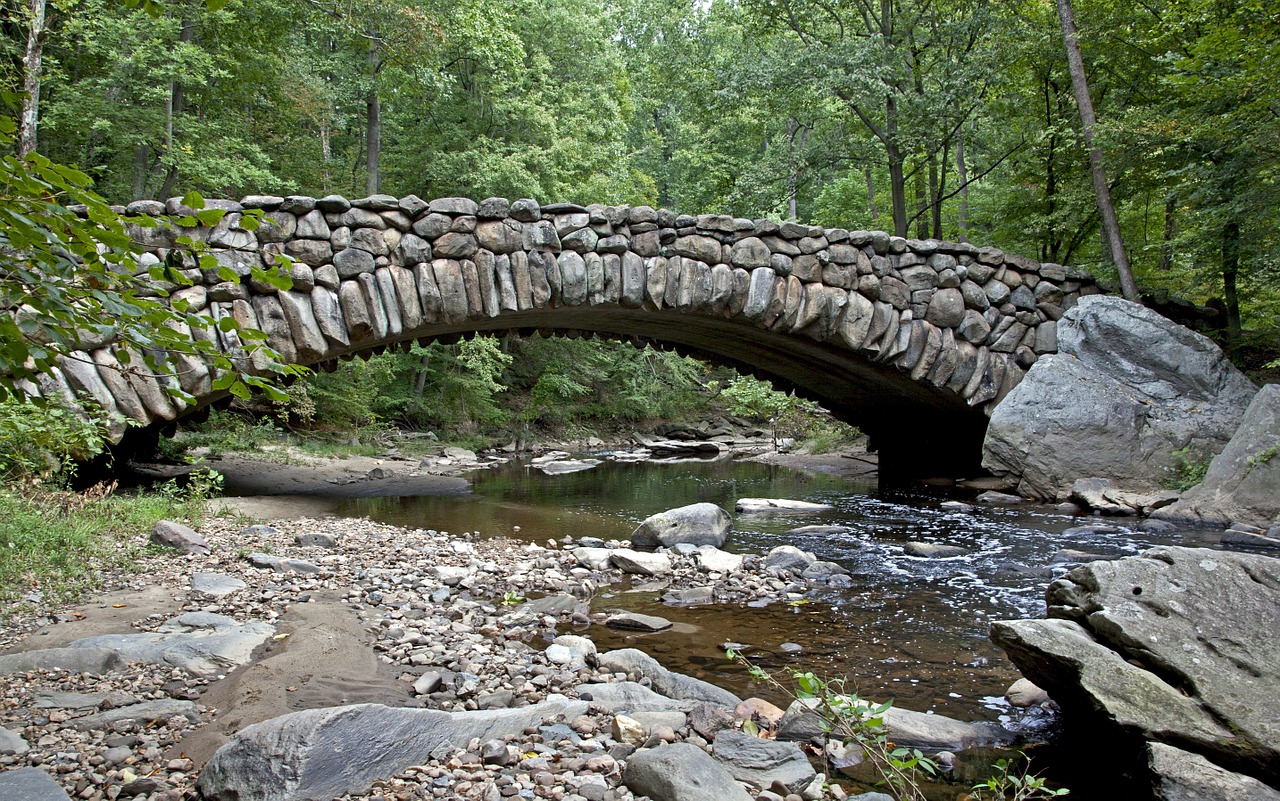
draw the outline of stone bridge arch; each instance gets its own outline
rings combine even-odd
[[[531,200],[396,197],[377,195],[360,199],[250,196],[240,201],[207,201],[228,212],[216,226],[184,230],[173,225],[131,231],[148,250],[143,267],[166,258],[182,233],[202,240],[219,263],[242,278],[238,284],[188,262],[189,287],[165,286],[211,321],[207,329],[192,331],[234,354],[240,344],[215,325],[225,316],[266,333],[268,343],[290,361],[325,368],[344,358],[414,340],[513,330],[580,332],[659,343],[765,376],[814,399],[868,433],[880,451],[883,473],[965,472],[977,467],[987,415],[1040,355],[1057,351],[1056,320],[1082,296],[1102,291],[1089,275],[1060,265],[1035,263],[988,247],[715,215],[691,216],[645,206],[541,205]],[[148,426],[162,426],[185,412],[164,396],[156,379],[120,375],[109,345],[68,360],[45,381],[41,391],[86,393],[109,410]],[[217,400],[207,368],[185,363],[173,378],[202,405]],[[292,259],[292,289],[280,290],[251,278],[251,267],[276,266],[282,253]],[[184,213],[177,201],[135,201],[126,211],[160,216]],[[262,209],[262,224],[252,232],[240,226],[243,210]]]

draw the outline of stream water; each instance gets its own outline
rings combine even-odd
[[[980,507],[973,513],[948,512],[940,504],[949,498],[969,499],[961,489],[934,494],[885,492],[838,477],[751,462],[629,463],[606,461],[592,470],[552,476],[519,462],[471,474],[471,495],[363,498],[342,503],[339,513],[410,527],[513,537],[541,543],[566,536],[626,539],[644,517],[670,508],[707,500],[731,511],[738,497],[772,497],[832,504],[834,511],[799,515],[736,515],[726,550],[762,554],[778,544],[791,544],[847,567],[854,581],[851,589],[815,589],[802,604],[663,606],[657,590],[637,591],[626,585],[604,589],[592,602],[597,610],[623,609],[661,615],[676,623],[674,630],[644,635],[592,626],[590,634],[600,648],[637,647],[653,655],[669,668],[710,680],[743,695],[765,695],[723,651],[724,641],[740,642],[757,663],[774,672],[797,668],[846,679],[862,696],[964,719],[999,719],[1016,726],[1021,722],[1001,697],[1018,673],[987,637],[990,620],[1043,616],[1045,586],[1076,564],[1063,549],[1118,558],[1160,543],[1217,547],[1213,533],[1191,531],[1157,535],[1122,526],[1125,520],[1069,517],[1038,506]],[[963,546],[965,555],[930,560],[906,554],[903,545],[912,540]],[[786,534],[789,529],[815,524],[848,526],[850,533],[809,537]]]

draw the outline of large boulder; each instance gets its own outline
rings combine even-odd
[[[1153,797],[1158,801],[1280,801],[1280,792],[1250,777],[1227,771],[1198,755],[1159,743],[1149,743],[1148,748],[1148,764],[1153,776]]]
[[[644,520],[631,534],[631,541],[635,546],[644,548],[671,547],[683,543],[699,546],[707,545],[719,548],[726,542],[731,526],[731,516],[724,510],[713,503],[696,503],[656,514]]]
[[[1014,734],[995,723],[961,721],[941,715],[923,713],[892,706],[881,717],[882,725],[886,728],[889,739],[902,746],[937,751],[959,751],[972,748],[1010,745],[1016,739]],[[828,733],[828,712],[816,712],[819,702],[815,699],[798,699],[790,705],[778,724],[777,734],[780,739],[805,741],[823,737]]]
[[[513,735],[560,714],[570,720],[586,711],[587,704],[557,699],[522,708],[452,713],[426,709],[390,708],[376,703],[300,711],[245,727],[217,751],[201,773],[196,789],[209,801],[300,801],[363,793],[374,782],[465,746],[475,737],[482,742]]]
[[[1135,557],[1083,565],[1050,586],[1046,596],[1050,620],[997,621],[990,634],[1023,673],[1062,706],[1068,718],[1097,727],[1097,737],[1109,733],[1117,743],[1153,741],[1197,753],[1228,770],[1246,773],[1273,784],[1280,782],[1280,639],[1272,635],[1280,628],[1280,560],[1248,554],[1177,547],[1157,547]]]
[[[1042,357],[992,413],[983,450],[983,467],[1016,483],[1020,495],[1042,498],[1064,497],[1077,477],[1109,478],[1124,488],[1155,490],[1176,469],[1176,450],[1185,458],[1208,457],[1222,450],[1237,428],[1256,389],[1212,341],[1140,305],[1118,298],[1098,295],[1084,298],[1057,323],[1058,354]]]
[[[1211,462],[1203,482],[1185,493],[1178,502],[1156,512],[1154,516],[1166,519],[1193,521],[1225,526],[1234,523],[1243,523],[1266,529],[1280,525],[1280,384],[1268,384],[1259,391],[1248,407],[1237,431],[1223,450]]]
[[[627,787],[638,796],[647,796],[656,801],[750,801],[751,797],[736,781],[729,771],[701,749],[689,743],[674,743],[636,752],[628,761],[622,778]]]

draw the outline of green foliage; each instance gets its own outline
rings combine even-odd
[[[101,453],[105,443],[107,424],[101,415],[91,416],[86,411],[69,409],[59,398],[42,405],[25,399],[12,397],[0,402],[0,478],[5,482],[15,482],[35,478],[56,479],[62,476],[78,462],[89,459]]]
[[[158,519],[176,519],[197,525],[204,511],[203,498],[178,491],[163,494],[113,495],[111,485],[102,485],[84,493],[73,493],[39,482],[6,482],[0,488],[0,600],[12,604],[32,592],[39,592],[47,602],[65,602],[97,587],[106,571],[134,570],[146,546],[143,532],[149,532]]]
[[[793,671],[794,688],[784,685],[763,669],[748,660],[741,654],[731,649],[726,652],[729,658],[744,665],[754,680],[766,683],[803,702],[820,721],[827,735],[848,747],[860,748],[886,788],[900,801],[926,801],[922,784],[926,776],[936,776],[938,769],[937,764],[919,750],[898,746],[889,740],[889,731],[884,722],[885,715],[892,708],[892,701],[880,704],[865,700],[846,688],[843,679],[827,680],[807,671]]]
[[[1044,780],[1029,773],[1029,760],[1019,751],[1017,762],[1021,762],[1023,766],[1021,770],[1016,769],[1014,760],[1001,759],[995,763],[996,773],[984,782],[973,786],[973,797],[978,801],[1026,801],[1066,796],[1070,791],[1065,788],[1051,789]]]
[[[1202,483],[1206,475],[1213,455],[1199,453],[1189,446],[1172,452],[1173,464],[1168,475],[1162,483],[1166,488],[1184,492]]]

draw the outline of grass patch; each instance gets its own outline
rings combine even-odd
[[[113,494],[107,486],[79,493],[58,489],[34,481],[0,487],[0,602],[13,603],[36,591],[48,602],[67,602],[101,586],[106,573],[132,570],[149,548],[139,534],[148,533],[158,519],[174,519],[198,526],[204,512],[204,496],[174,488],[142,494]]]

